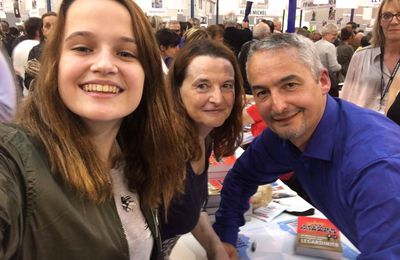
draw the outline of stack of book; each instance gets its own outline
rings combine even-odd
[[[320,218],[300,216],[298,217],[297,232],[295,246],[295,251],[297,254],[311,256],[326,258],[331,259],[341,259],[343,252],[340,236],[340,232],[329,220]]]
[[[215,213],[217,210],[219,206],[220,202],[221,199],[220,194],[222,187],[223,182],[223,178],[220,178],[216,179],[209,179],[208,184],[208,193],[209,195],[206,209],[209,216],[211,223],[215,222]]]
[[[219,206],[221,198],[220,199],[220,194],[223,184],[224,179],[229,170],[233,167],[237,157],[239,157],[244,149],[238,148],[234,155],[222,158],[221,160],[217,161],[212,153],[209,160],[210,164],[209,163],[208,176],[208,195],[209,193],[208,202],[206,208],[208,214],[212,223],[215,221],[215,213]],[[250,220],[252,210],[252,206],[250,204],[250,209],[244,214],[246,221]]]

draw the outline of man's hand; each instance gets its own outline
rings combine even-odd
[[[245,28],[249,28],[249,22],[248,21],[244,21],[243,20],[242,25],[243,30]]]
[[[228,243],[222,242],[224,248],[226,252],[231,260],[237,260],[238,258],[238,256],[236,248],[232,245]]]

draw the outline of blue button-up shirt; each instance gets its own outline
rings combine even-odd
[[[281,174],[293,170],[305,190],[316,207],[332,221],[361,252],[359,259],[400,259],[400,127],[382,115],[371,110],[363,109],[345,101],[328,97],[326,107],[322,118],[302,153],[288,141],[282,139],[267,128],[259,138],[254,140],[252,144],[238,160],[225,179],[221,196],[222,200],[216,216],[214,227],[221,240],[235,245],[239,226],[244,225],[243,212],[248,209],[249,197],[256,192],[257,186],[272,182]]]

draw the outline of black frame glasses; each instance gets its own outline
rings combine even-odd
[[[393,20],[393,16],[394,18],[395,16],[400,23],[400,13],[396,13],[396,14],[388,12],[383,12],[385,13],[382,13],[380,17],[381,17],[381,20],[386,22],[390,22]]]

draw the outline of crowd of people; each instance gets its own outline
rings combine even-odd
[[[63,0],[58,11],[45,13],[40,17],[25,20],[23,33],[1,20],[0,70],[0,259],[168,259],[179,238],[190,231],[205,250],[209,259],[237,259],[236,245],[239,229],[245,222],[243,215],[249,208],[249,200],[259,186],[273,182],[287,173],[298,183],[299,192],[335,224],[360,251],[359,259],[398,259],[400,255],[400,188],[400,71],[400,0],[382,0],[372,31],[365,36],[352,21],[342,28],[327,23],[320,31],[309,32],[307,28],[297,28],[295,33],[283,33],[280,20],[262,20],[251,28],[246,20],[239,24],[234,13],[226,14],[223,24],[203,27],[195,17],[186,22],[172,20],[165,22],[158,16],[147,16],[133,0],[100,0],[94,6],[91,0]],[[210,222],[207,212],[209,157],[213,154],[217,160],[233,154],[241,144],[243,127],[251,123],[254,139],[226,176],[221,194],[221,200],[214,225]]]

